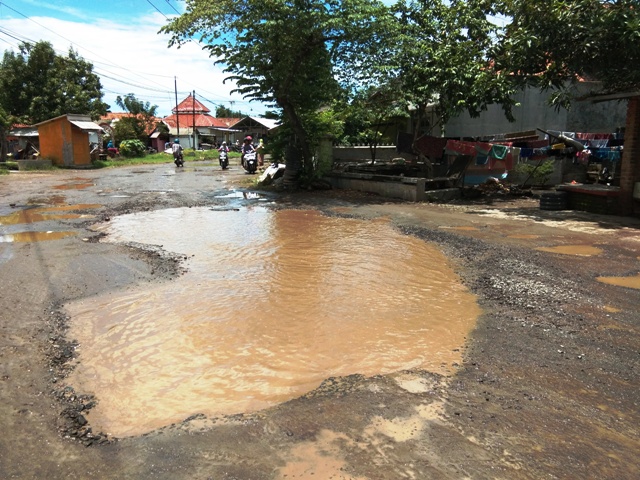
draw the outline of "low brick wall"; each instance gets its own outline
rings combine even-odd
[[[562,185],[557,187],[557,190],[567,192],[568,196],[567,203],[568,208],[574,210],[600,214],[615,215],[621,214],[620,195],[620,189],[617,187],[609,187],[597,185],[579,186],[581,185]]]

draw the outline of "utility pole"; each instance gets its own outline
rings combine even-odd
[[[179,115],[178,106],[177,85],[177,79],[174,75],[174,84],[175,98],[176,110],[175,108],[176,114],[177,133],[177,137],[178,139],[180,134]]]
[[[193,90],[192,97],[192,113],[193,133],[193,147],[195,151],[196,149],[196,143],[197,137],[196,133],[195,114],[195,90]]]

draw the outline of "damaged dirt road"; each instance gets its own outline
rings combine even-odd
[[[640,221],[579,213],[541,211],[534,199],[451,205],[408,204],[350,192],[264,193],[270,209],[315,209],[327,215],[369,219],[387,218],[399,231],[434,244],[446,254],[483,311],[462,352],[462,360],[448,375],[414,370],[384,375],[327,378],[318,388],[298,398],[259,412],[209,418],[197,412],[183,421],[140,436],[115,439],[93,430],[85,415],[99,399],[70,387],[66,380],[76,355],[75,339],[66,337],[69,321],[63,307],[67,302],[146,283],[176,282],[184,271],[183,258],[156,246],[105,243],[91,227],[125,213],[181,206],[226,206],[233,200],[220,195],[248,179],[237,165],[225,173],[213,165],[198,162],[177,173],[171,164],[95,171],[64,171],[0,175],[0,277],[2,281],[0,308],[0,477],[27,479],[147,479],[464,479],[640,479],[640,380]]]

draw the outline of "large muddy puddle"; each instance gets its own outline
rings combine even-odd
[[[257,206],[224,212],[205,208],[173,209],[120,216],[101,228],[111,241],[153,244],[186,256],[188,272],[174,281],[86,299],[65,306],[72,318],[69,336],[79,341],[79,362],[70,381],[77,391],[95,394],[99,403],[88,414],[94,430],[120,437],[140,434],[199,413],[214,416],[256,411],[291,399],[314,389],[327,377],[354,374],[374,375],[419,368],[447,374],[461,358],[460,350],[480,311],[475,298],[461,283],[444,256],[432,245],[397,232],[386,222],[327,217],[313,211],[274,211]]]

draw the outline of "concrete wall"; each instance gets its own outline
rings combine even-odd
[[[383,181],[379,178],[375,180],[372,175],[362,174],[343,174],[339,175],[330,175],[325,177],[331,184],[333,188],[354,190],[377,194],[384,197],[401,199],[407,201],[424,201],[426,197],[425,192],[425,179],[411,178],[406,178],[401,181],[389,179],[389,181]]]
[[[334,162],[346,161],[349,162],[365,162],[371,160],[371,149],[367,146],[355,146],[353,147],[333,146],[333,158]],[[392,145],[393,146],[381,146],[377,147],[376,155],[376,159],[382,161],[389,161],[395,158],[404,158],[407,160],[412,160],[412,155],[408,154],[402,154],[396,151],[396,147]]]
[[[586,101],[574,101],[570,110],[563,109],[557,110],[553,107],[548,105],[548,99],[551,93],[528,87],[514,97],[520,106],[514,108],[515,122],[509,122],[505,117],[502,108],[497,105],[492,105],[477,118],[472,118],[466,113],[450,120],[447,124],[445,130],[445,135],[451,137],[476,137],[511,132],[533,130],[537,129],[597,133],[614,133],[618,127],[624,126],[626,115],[626,102],[604,102],[596,104]],[[592,91],[597,88],[598,84],[591,82],[582,82],[575,87],[575,97],[586,96]]]

